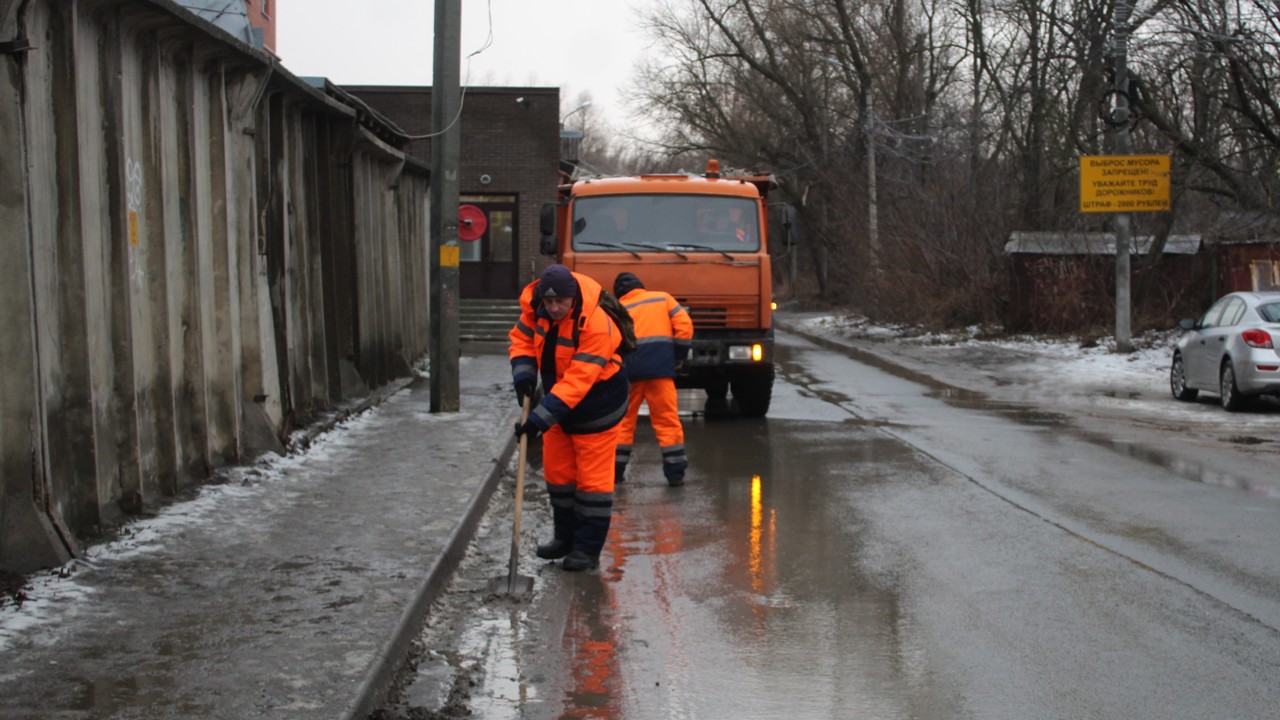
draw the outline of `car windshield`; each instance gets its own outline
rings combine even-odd
[[[1265,321],[1275,323],[1280,322],[1280,302],[1270,302],[1258,306],[1257,312]]]
[[[760,248],[758,204],[750,198],[717,196],[657,194],[586,197],[574,201],[572,248],[578,252],[661,252],[683,257],[695,253],[713,253],[732,257],[732,253],[754,252]]]

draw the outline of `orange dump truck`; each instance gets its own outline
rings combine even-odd
[[[621,271],[635,273],[647,288],[670,292],[688,310],[696,328],[691,352],[676,378],[677,387],[705,389],[710,399],[723,399],[731,392],[743,416],[763,416],[768,412],[774,377],[772,278],[768,236],[771,228],[787,246],[795,242],[795,211],[789,205],[768,206],[767,193],[777,185],[772,175],[721,176],[717,161],[711,160],[704,175],[666,174],[582,179],[560,188],[561,202],[542,207],[542,250],[575,271],[597,279],[607,290]]]

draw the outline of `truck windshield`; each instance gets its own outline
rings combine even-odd
[[[749,198],[700,195],[654,194],[585,197],[574,201],[572,248],[581,253],[616,251],[622,249],[679,254],[713,253],[717,254],[754,252],[760,249],[760,238],[757,203]]]

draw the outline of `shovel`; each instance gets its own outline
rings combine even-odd
[[[488,587],[490,593],[514,596],[522,596],[531,591],[533,583],[532,577],[518,575],[518,558],[522,513],[523,491],[528,444],[528,436],[522,434],[519,439],[518,465],[515,489],[513,530],[508,575],[491,578]],[[521,419],[521,424],[527,421],[530,411],[531,398],[526,396],[523,403]]]

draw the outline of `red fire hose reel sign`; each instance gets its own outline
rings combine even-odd
[[[484,235],[487,229],[487,217],[481,209],[473,205],[464,204],[459,206],[459,224],[458,235],[460,240],[470,242],[477,240]]]

